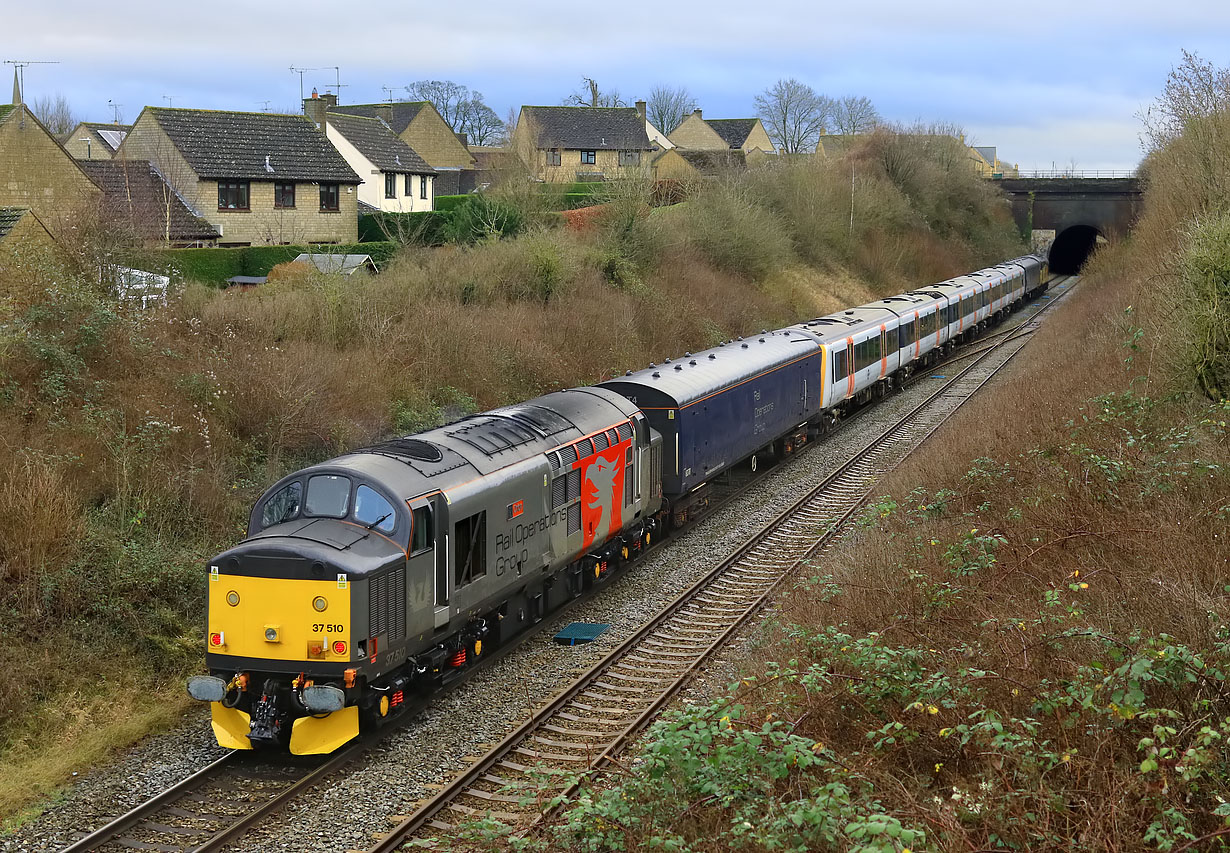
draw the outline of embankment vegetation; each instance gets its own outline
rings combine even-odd
[[[1188,55],[1159,107],[1195,106],[1160,137],[1144,163],[1145,211],[1132,240],[1101,250],[1078,289],[1038,333],[1007,379],[966,406],[920,454],[894,473],[839,549],[812,564],[754,641],[738,682],[708,706],[683,708],[651,729],[640,748],[598,783],[586,782],[543,836],[510,841],[495,824],[474,825],[462,846],[505,844],[521,850],[840,851],[1204,851],[1230,848],[1230,478],[1230,401],[1226,400],[1230,347],[1230,86],[1195,92],[1181,83],[1230,79]]]
[[[741,334],[823,313],[1019,254],[1023,250],[1002,199],[965,168],[958,143],[881,133],[846,161],[801,160],[711,182],[672,208],[650,208],[650,186],[614,186],[587,231],[570,231],[527,199],[542,192],[512,185],[484,201],[456,242],[439,248],[405,247],[379,276],[346,280],[300,271],[244,293],[188,284],[163,307],[142,311],[117,300],[89,273],[42,258],[12,254],[0,258],[0,636],[8,663],[0,687],[0,815],[12,815],[109,751],[183,713],[183,677],[201,668],[205,560],[242,537],[248,508],[266,486],[290,470],[392,434],[404,434],[466,413],[601,378]],[[851,168],[855,174],[854,217],[851,225]]]

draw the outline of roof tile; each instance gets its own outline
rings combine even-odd
[[[146,107],[199,176],[203,178],[226,178],[268,181],[281,180],[319,181],[357,184],[361,181],[341,155],[318,129],[303,115],[295,115]]]

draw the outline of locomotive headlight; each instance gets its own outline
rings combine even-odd
[[[279,641],[279,630],[277,626],[265,626],[264,637],[267,642],[275,643]]]
[[[312,603],[314,609],[318,612],[324,612],[327,608],[328,604],[326,599],[322,596],[317,596]]]
[[[229,605],[233,607],[236,606],[240,603],[240,597],[237,591],[232,590],[227,593],[226,600]]]

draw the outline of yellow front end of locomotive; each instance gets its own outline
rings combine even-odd
[[[211,566],[208,603],[207,651],[212,654],[259,660],[338,663],[354,660],[350,639],[351,592],[349,582],[343,574],[332,580],[283,579],[223,574]]]

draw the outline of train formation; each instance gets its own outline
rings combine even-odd
[[[296,754],[329,753],[356,736],[362,725],[375,725],[405,710],[411,698],[460,676],[493,647],[506,642],[636,558],[656,537],[704,514],[714,477],[732,468],[793,454],[854,408],[883,395],[956,344],[971,338],[1047,288],[1051,276],[1044,258],[1026,257],[793,326],[733,340],[592,386],[563,390],[343,455],[284,477],[267,490],[251,511],[246,539],[209,562],[205,674],[190,679],[188,693],[211,704],[213,730],[220,746],[239,749],[280,748]]]

